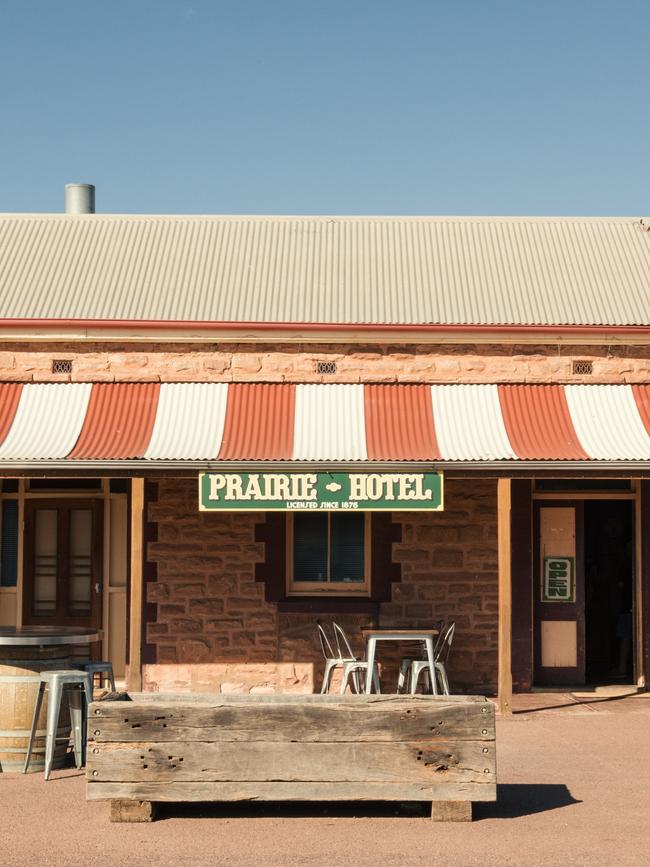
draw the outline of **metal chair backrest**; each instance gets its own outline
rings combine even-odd
[[[444,633],[444,637],[435,658],[437,663],[438,662],[446,663],[449,656],[455,630],[455,622],[452,621],[449,625]]]
[[[352,649],[349,641],[344,631],[337,623],[333,621],[332,626],[335,640],[340,658],[344,658],[352,660],[356,660],[357,658]]]
[[[434,645],[434,659],[436,659],[444,641],[446,632],[445,626],[447,622],[443,619],[440,619],[433,624],[433,628],[439,632]]]
[[[317,632],[324,658],[327,660],[336,658],[332,645],[322,625],[317,621]]]

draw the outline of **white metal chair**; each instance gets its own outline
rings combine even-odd
[[[351,677],[355,692],[362,692],[359,672],[364,672],[364,677],[371,676],[374,689],[376,693],[381,693],[377,664],[373,664],[373,671],[368,673],[368,661],[361,659],[357,659],[352,649],[349,641],[344,631],[336,622],[332,622],[336,645],[340,657],[344,657],[343,672],[340,689],[340,694],[344,694]]]
[[[321,690],[321,694],[326,694],[329,690],[330,684],[333,672],[338,667],[343,668],[346,663],[352,662],[356,661],[354,655],[351,650],[348,656],[344,657],[341,653],[337,643],[337,648],[338,652],[335,651],[329,638],[322,625],[317,623],[317,632],[325,661],[325,667]]]
[[[416,661],[409,657],[405,657],[401,660],[398,678],[397,689],[398,693],[402,693],[409,680],[409,689],[410,685],[409,676],[412,664]],[[445,620],[441,619],[433,624],[433,628],[438,631],[438,636],[433,651],[435,660],[443,640],[445,631]],[[434,694],[437,694],[437,688],[435,682],[432,689]],[[427,675],[428,673],[428,660],[423,660],[427,666]],[[427,649],[422,645],[423,652]]]
[[[450,689],[446,668],[455,630],[455,622],[452,622],[445,631],[441,641],[438,642],[434,652],[434,673],[440,677],[443,693],[445,695],[450,695]],[[424,672],[426,677],[429,679],[428,660],[416,660],[411,663],[410,672],[410,690],[411,694],[415,693],[420,674]],[[435,694],[435,684],[429,686]]]

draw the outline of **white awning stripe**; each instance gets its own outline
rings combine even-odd
[[[487,460],[518,459],[508,438],[501,410],[497,385],[431,385],[434,422],[438,443],[443,460]]]
[[[367,460],[367,450],[365,434],[364,394],[363,385],[331,384],[298,384],[296,388],[293,460]]]
[[[222,440],[226,411],[228,387],[227,383],[183,383],[161,385],[157,412],[151,437],[144,459],[173,459],[190,460],[213,459],[218,455]]]
[[[631,387],[627,385],[596,385],[590,386],[566,385],[565,393],[572,422],[583,448],[592,458],[602,460],[619,460],[650,459],[650,437],[640,417]]]
[[[85,419],[92,387],[90,383],[56,384],[28,384],[24,386],[12,425],[0,449],[0,460],[51,460],[65,458],[75,446]]]

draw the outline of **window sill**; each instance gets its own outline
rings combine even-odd
[[[295,596],[282,598],[277,603],[279,612],[313,613],[320,614],[341,614],[350,613],[378,615],[379,603],[368,598],[350,597],[328,597],[324,595],[304,597]]]

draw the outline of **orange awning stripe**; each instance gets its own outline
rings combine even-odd
[[[541,460],[585,460],[590,457],[582,448],[571,419],[563,387],[555,385],[499,385],[499,398],[508,437],[514,451],[520,459]]]
[[[221,447],[218,460],[291,460],[293,451],[295,402],[295,388],[293,384],[237,383],[229,385],[225,423]]]
[[[642,421],[649,435],[650,435],[650,385],[643,384],[631,385],[632,391],[637,408]]]
[[[21,383],[0,383],[0,444],[4,441],[13,422],[23,387]]]
[[[366,439],[369,460],[437,460],[441,458],[434,425],[430,387],[426,385],[401,385],[366,385],[364,390]]]
[[[109,383],[93,385],[92,391],[84,424],[76,444],[69,457],[75,459],[135,459],[143,456],[150,439],[156,414],[160,387],[158,383]]]

